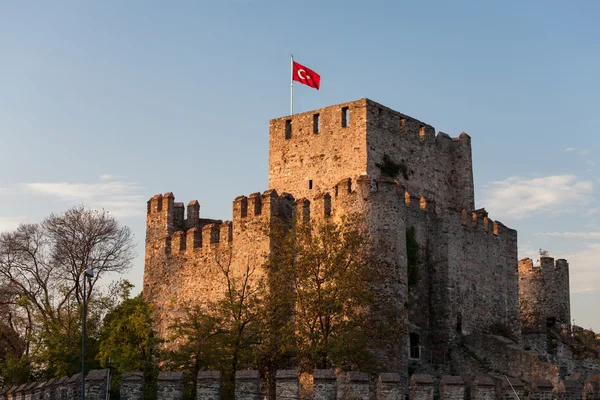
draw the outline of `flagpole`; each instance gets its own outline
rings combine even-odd
[[[290,115],[293,115],[293,55],[291,54],[291,62],[290,81]]]

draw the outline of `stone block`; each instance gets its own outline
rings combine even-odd
[[[525,396],[526,389],[522,381],[517,378],[509,377],[503,379],[501,385],[501,393],[502,399],[507,400],[515,400],[515,394],[522,400]]]
[[[65,382],[66,390],[66,399],[71,400],[76,400],[81,398],[81,379],[82,373],[77,373],[68,378]]]
[[[532,382],[531,389],[530,400],[553,400],[553,391],[554,387],[551,381],[547,380],[539,379],[541,380],[535,380]]]
[[[369,378],[367,374],[362,372],[354,371],[349,371],[346,375],[345,383],[344,388],[344,399],[361,400],[369,400]]]
[[[313,382],[314,400],[335,400],[337,397],[337,378],[335,372],[332,370],[327,369],[325,370],[315,369],[313,375]]]
[[[67,377],[62,377],[57,379],[54,383],[54,387],[55,397],[56,400],[67,400],[67,394],[68,388],[66,383],[69,378]]]
[[[139,372],[126,372],[122,374],[121,380],[120,395],[121,400],[143,400],[144,396],[144,378],[143,373]]]
[[[410,396],[411,400],[433,400],[434,391],[433,380],[432,376],[425,374],[416,374],[411,376],[410,381]]]
[[[583,386],[582,382],[574,380],[566,380],[558,382],[560,383],[557,386],[557,400],[582,400],[583,394]]]
[[[102,370],[90,370],[86,376],[85,383],[86,400],[106,400],[106,389],[108,376],[108,372],[107,368]]]
[[[465,386],[463,378],[459,376],[442,376],[439,389],[440,393],[440,400],[465,400]]]
[[[183,396],[184,389],[183,374],[182,372],[162,372],[158,374],[157,387],[157,400],[181,400]]]
[[[471,399],[476,400],[496,400],[496,389],[495,384],[492,378],[485,376],[487,377],[476,378],[472,384],[471,389]]]
[[[196,396],[197,400],[220,400],[221,394],[221,373],[218,371],[199,371],[197,377],[197,381]]]
[[[402,384],[402,380],[400,375],[396,373],[383,373],[379,375],[377,382],[377,400],[404,400],[404,393],[405,389]]]
[[[298,372],[295,370],[278,370],[276,373],[276,398],[287,399],[299,399],[299,381]]]
[[[600,400],[600,382],[597,377],[592,377],[587,379],[584,383],[583,398],[585,400]]]
[[[249,370],[247,371],[236,371],[235,378],[235,400],[260,400],[260,379],[259,372],[255,370]]]

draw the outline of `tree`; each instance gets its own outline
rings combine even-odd
[[[99,349],[96,359],[105,366],[106,361],[110,358],[112,366],[118,373],[136,371],[143,372],[147,389],[146,393],[155,393],[152,386],[158,372],[159,347],[162,342],[153,330],[152,306],[145,302],[141,294],[133,298],[129,298],[130,284],[126,283],[122,287],[122,302],[107,314],[100,332]],[[113,382],[118,385],[118,378]]]
[[[289,303],[275,304],[281,310],[292,307],[293,317],[287,320],[293,325],[298,362],[302,370],[309,371],[314,368],[371,369],[375,362],[369,350],[368,343],[377,330],[368,317],[368,309],[375,299],[373,287],[377,274],[377,264],[369,256],[370,242],[361,228],[361,218],[355,214],[340,221],[327,220],[321,223],[298,224],[281,240],[274,252],[275,256],[270,259],[268,268],[271,273],[271,295]],[[281,329],[291,331],[283,325]]]
[[[89,308],[90,345],[88,349],[88,361],[93,362],[94,339],[106,310],[103,304],[114,299],[114,292],[103,293],[96,288],[99,281],[109,273],[121,273],[129,270],[134,255],[132,234],[128,227],[118,225],[117,221],[105,211],[93,211],[80,206],[72,208],[61,214],[52,214],[41,223],[20,225],[15,231],[0,234],[0,284],[11,288],[11,295],[2,299],[2,305],[9,307],[16,323],[14,329],[26,342],[24,357],[51,376],[76,373],[79,369],[77,360],[81,355],[73,344],[79,342],[81,325],[80,314],[83,297],[81,272],[89,265],[94,269],[94,277],[88,280],[88,291],[86,295]]]
[[[187,388],[190,393],[185,393],[185,398],[192,398],[196,390],[196,379],[199,371],[217,369],[224,372],[224,349],[222,337],[224,334],[222,313],[215,310],[208,310],[206,306],[194,305],[196,306],[186,306],[183,311],[183,316],[175,319],[170,328],[170,342],[178,346],[166,353],[166,366],[169,370],[184,371],[186,381],[194,382],[192,386]]]
[[[168,355],[168,366],[172,369],[184,371],[186,375],[194,384],[191,388],[193,393],[197,375],[200,370],[215,369],[221,371],[223,378],[223,398],[233,397],[235,371],[247,368],[256,368],[257,364],[256,346],[260,340],[260,303],[264,293],[264,279],[258,271],[259,266],[253,258],[249,258],[241,270],[234,270],[232,249],[228,248],[224,251],[214,254],[214,262],[220,274],[223,289],[220,297],[202,304],[184,306],[183,314],[180,318],[176,318],[169,328],[171,333],[170,338],[172,349]]]
[[[390,335],[389,328],[370,319],[369,309],[376,297],[373,285],[378,281],[381,264],[370,257],[371,243],[363,231],[360,217],[354,216],[337,222],[330,220],[321,223],[290,225],[273,221],[266,227],[272,239],[270,256],[263,265],[251,259],[244,265],[232,265],[232,251],[215,254],[214,262],[222,278],[222,292],[220,297],[205,303],[188,306],[170,328],[172,350],[169,357],[169,368],[186,371],[188,378],[193,381],[201,369],[217,369],[222,372],[224,384],[223,396],[232,395],[234,371],[247,368],[260,369],[269,382],[269,391],[274,392],[275,370],[299,366],[304,371],[311,371],[315,368],[329,368],[375,370],[376,363],[369,346],[382,336]]]
[[[0,286],[0,387],[7,387],[30,380],[33,376],[29,360],[23,356],[26,352],[26,340],[17,330],[18,322],[15,317],[13,310],[9,305],[10,299],[14,297],[13,291],[8,284]]]

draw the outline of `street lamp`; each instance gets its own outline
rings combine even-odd
[[[91,267],[87,267],[83,273],[83,296],[82,319],[82,340],[81,363],[81,369],[82,373],[81,380],[81,399],[85,400],[85,354],[86,332],[86,282],[86,278],[90,278],[94,276],[93,271]]]

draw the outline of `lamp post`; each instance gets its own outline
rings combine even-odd
[[[88,277],[93,277],[93,271],[91,267],[87,267],[83,273],[83,296],[82,319],[82,340],[81,363],[81,399],[85,400],[85,358],[86,328],[86,282]]]

